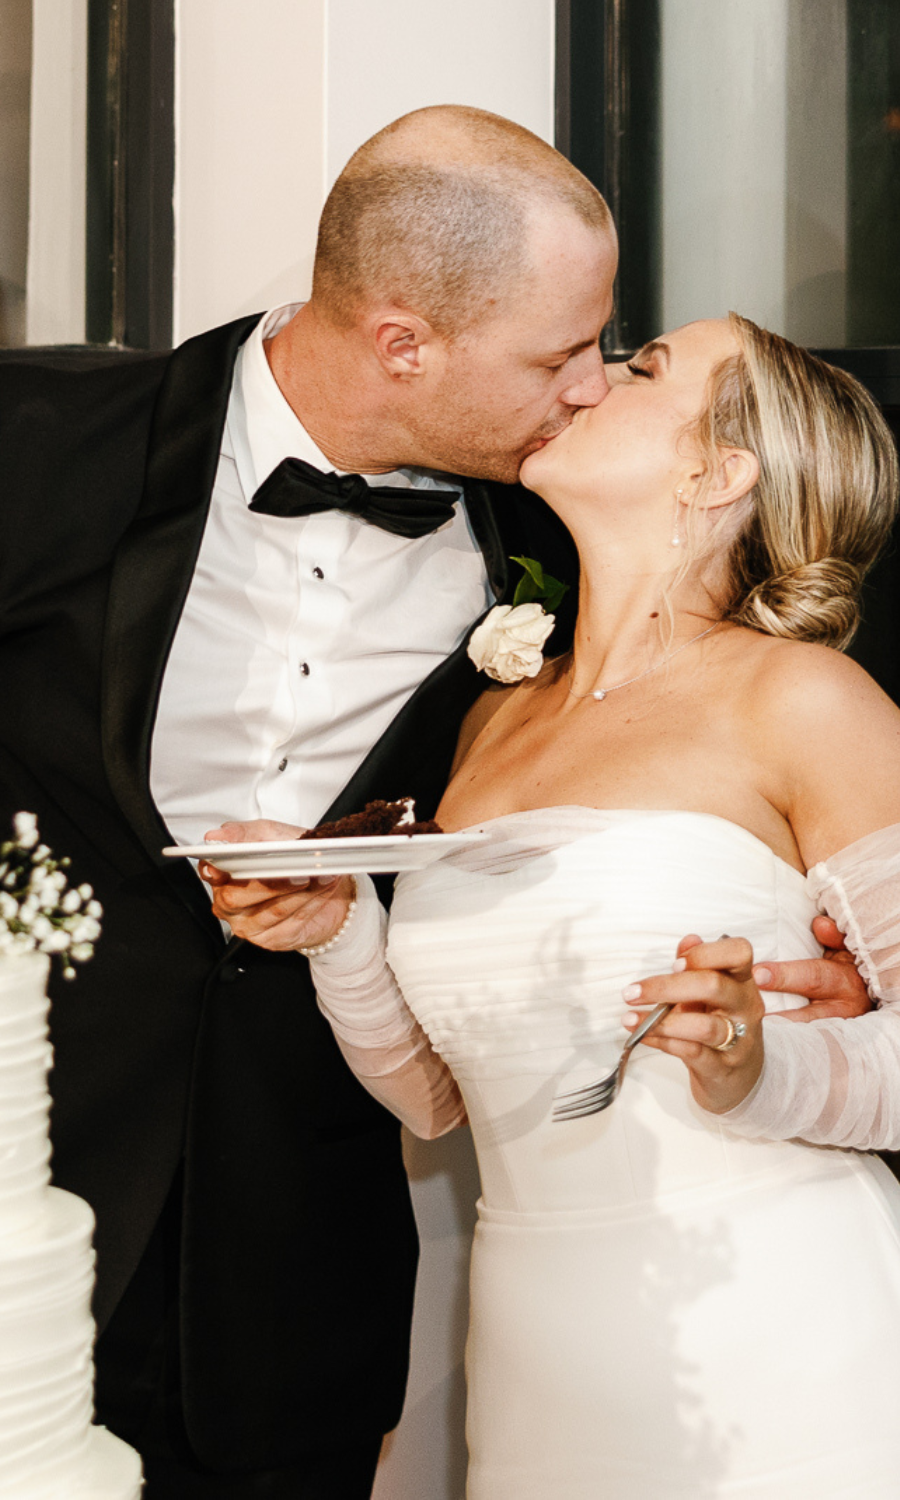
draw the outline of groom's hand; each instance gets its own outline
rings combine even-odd
[[[807,1006],[778,1012],[784,1019],[803,1022],[832,1017],[853,1018],[866,1014],[872,1006],[865,984],[856,967],[853,957],[846,949],[843,935],[831,919],[820,916],[813,920],[813,932],[826,951],[823,958],[785,962],[767,962],[753,966],[753,976],[759,988],[770,993],[785,992],[805,996],[809,1002]]]
[[[340,927],[352,896],[352,882],[341,878],[323,880],[316,878],[240,880],[206,861],[200,861],[199,874],[211,887],[213,914],[229,924],[235,936],[274,951],[288,951],[325,942]],[[204,835],[207,842],[256,842],[297,839],[305,829],[266,820],[247,822],[228,822]]]

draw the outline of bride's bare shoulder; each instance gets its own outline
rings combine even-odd
[[[764,637],[749,663],[741,714],[749,746],[773,773],[773,784],[783,788],[792,806],[803,798],[809,807],[837,800],[848,814],[856,806],[864,833],[871,818],[873,827],[900,820],[900,710],[861,666],[842,653],[820,645]]]
[[[807,729],[811,720],[820,722],[835,715],[860,714],[865,720],[884,721],[900,728],[900,710],[863,668],[844,653],[823,645],[767,636],[753,631],[741,631],[747,639],[745,650],[751,711],[773,717],[783,725]]]
[[[758,763],[762,793],[789,821],[806,867],[877,829],[900,822],[900,710],[862,667],[844,654],[823,646],[763,636],[744,648],[745,673],[735,674],[740,700],[739,724],[744,748]]]

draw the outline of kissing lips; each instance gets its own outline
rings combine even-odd
[[[539,436],[532,440],[528,451],[533,452],[539,451],[557,438],[563,432],[567,430],[568,422],[549,434]]]

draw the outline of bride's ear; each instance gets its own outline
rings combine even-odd
[[[742,499],[754,488],[759,478],[759,463],[755,455],[748,450],[739,448],[719,448],[717,462],[709,483],[698,502],[702,508],[711,511],[729,506]]]

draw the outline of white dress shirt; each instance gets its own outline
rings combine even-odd
[[[318,821],[423,678],[460,643],[471,624],[492,601],[484,563],[460,501],[452,520],[425,537],[409,540],[337,511],[289,519],[257,514],[247,509],[257,489],[285,456],[296,456],[328,473],[332,468],[296,417],[272,375],[263,345],[298,311],[299,303],[274,309],[263,318],[238,354],[211,506],[192,582],[167,663],[152,742],[150,778],[151,792],[176,842],[194,844],[223,820],[269,818],[309,827]],[[407,470],[369,477],[372,483],[460,490],[450,479]]]

